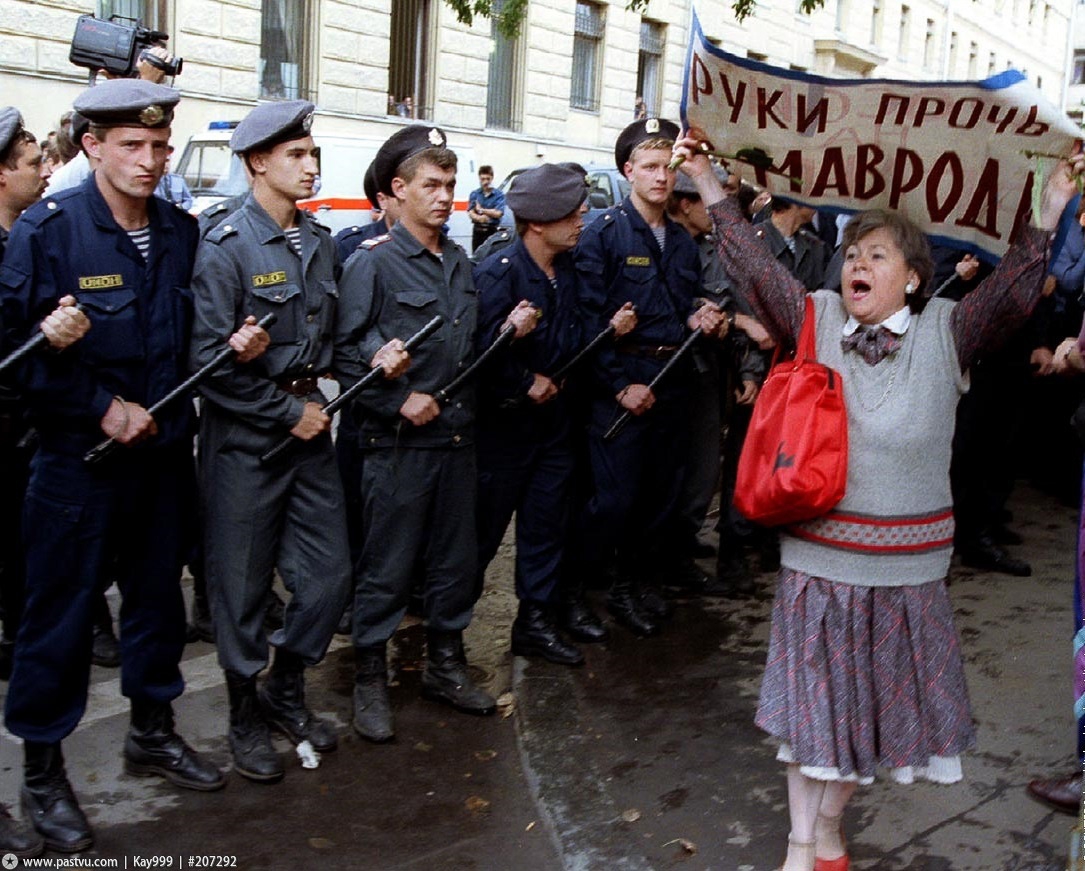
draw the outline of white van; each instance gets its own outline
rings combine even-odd
[[[349,226],[369,224],[371,205],[364,193],[362,177],[384,140],[373,138],[315,134],[314,139],[320,151],[320,184],[313,197],[298,202],[298,206],[311,212],[334,233]],[[238,122],[220,121],[211,123],[208,130],[190,138],[174,171],[182,175],[194,197],[192,213],[197,214],[214,203],[246,191],[248,184],[243,164],[229,149],[229,140]],[[470,191],[477,187],[477,167],[473,146],[460,146],[449,142],[459,159],[453,216],[449,220],[449,236],[470,251],[472,225],[466,213]]]

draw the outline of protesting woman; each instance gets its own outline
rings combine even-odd
[[[1040,295],[1047,267],[1051,234],[1085,164],[1080,156],[1053,171],[1032,226],[1022,226],[994,274],[960,303],[924,297],[932,268],[926,236],[899,212],[874,211],[857,214],[845,229],[842,290],[813,293],[817,359],[841,373],[847,412],[849,452],[846,496],[828,515],[785,528],[781,537],[781,564],[772,616],[770,648],[755,722],[782,743],[778,758],[786,763],[791,828],[783,871],[845,871],[848,861],[840,823],[844,807],[858,785],[871,783],[878,767],[903,784],[918,778],[949,784],[962,778],[959,754],[976,743],[946,579],[952,551],[953,527],[949,469],[956,404],[968,385],[967,371],[978,355],[1025,321]],[[775,340],[793,347],[805,316],[805,291],[758,241],[733,199],[717,180],[696,136],[688,135],[674,146],[712,215],[720,256],[736,293],[745,296]]]

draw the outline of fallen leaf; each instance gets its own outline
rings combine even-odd
[[[677,843],[687,855],[695,855],[698,851],[696,845],[687,839],[683,838],[678,838],[667,842],[662,845],[664,847],[669,846]]]
[[[419,741],[414,745],[414,749],[423,752],[429,752],[433,749],[431,745],[425,742]]]
[[[478,761],[483,762],[491,761],[497,756],[497,752],[491,749],[474,752],[474,756]]]
[[[473,813],[482,813],[488,811],[491,803],[487,800],[477,796],[471,796],[464,802],[468,810]]]
[[[634,808],[626,809],[621,813],[621,817],[624,822],[631,823],[638,821],[641,817],[640,811]]]
[[[535,827],[536,823],[536,821],[532,821],[526,826],[525,831],[530,831]]]
[[[321,837],[310,837],[307,842],[309,847],[315,850],[322,851],[331,850],[335,845],[333,841],[329,839]]]

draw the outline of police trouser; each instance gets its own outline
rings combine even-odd
[[[471,620],[477,561],[476,508],[477,471],[474,446],[428,449],[403,446],[368,450],[363,465],[364,539],[361,576],[355,592],[353,642],[360,647],[381,645],[389,640],[404,617],[415,578],[422,578],[424,618],[430,630],[453,632],[464,630]]]
[[[123,601],[120,610],[121,692],[129,698],[166,704],[181,694],[184,685],[178,665],[185,642],[185,617],[180,582],[183,555],[182,514],[184,489],[191,486],[192,448],[188,442],[170,448],[138,447],[122,449],[98,466],[86,465],[80,453],[66,454],[43,447],[34,457],[24,513],[24,537],[27,555],[27,588],[6,706],[6,728],[26,740],[48,743],[60,741],[74,730],[85,710],[91,660],[93,604],[102,587],[105,571],[112,563]]]
[[[520,600],[542,605],[555,602],[564,554],[568,520],[568,509],[574,463],[568,417],[559,397],[542,406],[491,412],[485,417],[480,413],[478,428],[479,493],[478,498],[479,563],[475,599],[481,594],[484,571],[496,553],[514,512],[516,517],[515,591]]]
[[[265,467],[258,458],[286,435],[257,430],[205,402],[201,417],[200,470],[205,516],[205,551],[206,573],[219,661],[223,669],[249,678],[268,664],[268,639],[263,626],[266,603],[276,567],[291,597],[284,615],[284,625],[270,636],[270,644],[300,656],[306,665],[316,665],[324,656],[350,594],[350,564],[343,493],[330,436],[325,434],[307,442],[299,441],[288,454]]]
[[[600,572],[617,550],[626,555],[672,556],[676,554],[675,516],[682,480],[688,435],[687,404],[682,396],[660,392],[652,408],[642,415],[633,417],[617,436],[608,441],[602,437],[620,412],[615,401],[608,398],[597,399],[592,405],[589,433],[589,449],[594,490],[574,530],[576,570],[588,573]]]
[[[720,481],[721,458],[721,389],[719,368],[714,347],[705,350],[703,359],[698,360],[698,371],[692,376],[693,400],[690,404],[688,415],[690,437],[688,454],[678,509],[680,546],[692,548],[696,543],[696,537],[706,518],[710,503]]]
[[[349,546],[353,577],[360,571],[360,558],[364,541],[363,528],[363,507],[361,495],[361,481],[364,452],[361,443],[361,438],[358,426],[348,406],[341,414],[335,441],[335,448],[338,468],[344,494]]]
[[[26,443],[28,432],[21,415],[14,411],[7,413],[0,409],[0,453],[5,470],[0,477],[0,611],[5,639],[11,642],[15,639],[22,609],[25,584],[25,558],[21,530],[23,509],[33,448]]]

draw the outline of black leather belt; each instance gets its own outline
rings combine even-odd
[[[675,345],[624,345],[617,348],[619,352],[635,356],[653,359],[668,359],[677,351],[679,346]]]
[[[290,394],[297,397],[307,397],[318,389],[318,380],[309,376],[308,378],[284,379],[276,381],[276,385],[281,389]]]

